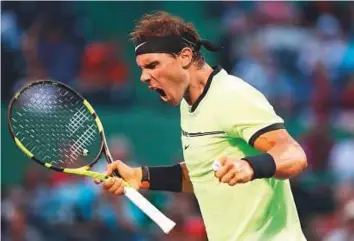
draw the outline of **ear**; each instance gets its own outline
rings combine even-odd
[[[186,47],[182,49],[179,55],[179,59],[182,67],[185,68],[186,68],[192,63],[193,53],[191,48]]]

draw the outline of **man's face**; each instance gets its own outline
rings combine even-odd
[[[170,104],[174,105],[178,105],[181,101],[184,96],[186,90],[189,82],[188,77],[187,71],[182,67],[183,60],[178,56],[174,57],[168,54],[162,53],[149,53],[145,54],[139,55],[136,58],[137,65],[142,69],[141,77],[141,81],[147,84],[149,88],[157,92],[160,96],[162,100]]]

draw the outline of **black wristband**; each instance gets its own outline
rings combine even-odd
[[[250,164],[254,171],[253,180],[255,179],[268,178],[272,177],[275,174],[276,170],[276,166],[275,162],[273,158],[270,154],[266,153],[263,153],[259,155],[246,157],[245,157],[241,159],[246,161]]]
[[[141,187],[141,188],[148,189],[150,188],[150,176],[148,167],[144,166],[141,167],[142,172]]]
[[[150,185],[149,189],[152,190],[159,190],[175,192],[181,192],[182,190],[182,169],[180,165],[181,164],[177,164],[172,166],[156,167],[148,167],[149,171],[150,181]]]

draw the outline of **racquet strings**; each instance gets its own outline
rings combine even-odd
[[[101,146],[101,138],[95,121],[92,115],[83,103],[83,99],[74,92],[62,86],[49,83],[40,83],[24,90],[15,102],[11,111],[11,125],[15,135],[28,150],[34,154],[35,158],[44,163],[49,163],[56,167],[67,168],[78,168],[89,164],[96,160],[100,152]]]

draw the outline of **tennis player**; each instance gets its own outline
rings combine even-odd
[[[143,16],[137,24],[131,36],[135,44],[135,53],[137,65],[142,69],[141,80],[151,89],[157,91],[163,101],[173,105],[180,105],[181,121],[181,134],[184,158],[184,162],[176,165],[132,168],[120,161],[108,165],[106,174],[110,175],[114,170],[118,170],[122,177],[135,188],[176,192],[194,192],[198,201],[206,228],[209,241],[301,241],[306,240],[302,232],[295,204],[289,182],[289,178],[295,177],[307,167],[306,155],[301,147],[288,133],[284,127],[283,119],[276,114],[272,106],[259,91],[240,78],[230,75],[219,66],[211,67],[205,61],[200,51],[202,47],[215,52],[218,48],[208,41],[201,40],[193,25],[163,11]],[[124,191],[121,178],[113,178],[104,182],[103,188],[119,196]],[[218,160],[217,166],[213,165]]]

